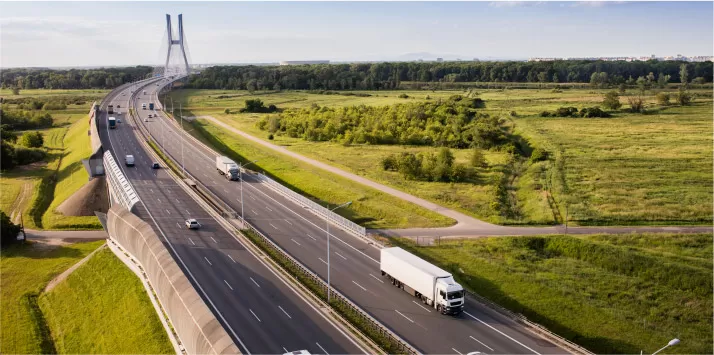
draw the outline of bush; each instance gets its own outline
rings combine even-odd
[[[517,117],[517,112],[515,111],[511,111],[510,114],[511,117]]]
[[[272,133],[268,135],[268,139],[270,140],[274,140],[274,136]]]
[[[383,170],[392,171],[397,171],[398,167],[398,163],[397,158],[393,155],[388,155],[381,160],[381,165]]]
[[[554,112],[554,116],[563,117],[571,117],[578,113],[578,109],[574,107],[562,107],[560,108],[559,108]]]
[[[607,118],[612,116],[608,113],[602,110],[598,107],[592,107],[588,108],[582,108],[579,114],[580,117],[591,118],[597,118],[595,117],[603,118]]]
[[[31,148],[37,148],[42,146],[44,142],[43,135],[39,132],[35,131],[33,132],[26,132],[20,137],[19,142],[23,146]]]
[[[36,162],[44,160],[46,157],[46,153],[44,150],[36,148],[27,148],[19,147],[15,149],[15,161],[17,165],[27,165]]]
[[[406,94],[403,93],[399,95],[398,98],[402,98],[405,99],[410,97]]]
[[[3,139],[0,143],[0,170],[7,170],[12,169],[15,165],[15,147]]]
[[[628,97],[628,102],[630,106],[630,111],[634,113],[639,113],[644,111],[644,100],[639,96],[630,96],[632,97]]]
[[[541,118],[542,117],[551,117],[552,115],[552,113],[548,111],[543,111],[539,114]]]
[[[692,100],[692,96],[689,92],[685,91],[679,91],[675,97],[676,102],[680,105],[684,106],[690,104]]]
[[[254,113],[269,113],[277,111],[277,107],[274,105],[270,105],[269,107],[265,107],[263,102],[259,99],[250,99],[245,101],[245,107],[239,111],[243,112]]]
[[[20,231],[20,226],[14,224],[10,219],[4,212],[0,211],[0,245],[5,246],[17,242],[17,236]]]
[[[661,92],[659,93],[657,93],[656,96],[657,103],[661,105],[666,106],[670,104],[670,99],[671,97],[669,93]]]
[[[470,161],[472,167],[480,168],[484,168],[488,166],[485,157],[483,153],[480,149],[476,148],[474,148],[471,157]]]
[[[619,93],[616,91],[610,91],[604,95],[604,98],[602,103],[605,108],[607,108],[611,110],[615,110],[619,109],[622,105],[620,101],[619,100]]]
[[[67,108],[65,103],[58,102],[46,102],[42,107],[42,109],[46,111],[51,110],[63,110]]]
[[[531,163],[533,163],[546,160],[548,157],[548,152],[540,148],[535,148],[531,154],[530,159],[529,159]]]
[[[225,114],[230,114],[230,109],[228,108],[227,107],[224,111]]]

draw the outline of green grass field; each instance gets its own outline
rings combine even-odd
[[[109,249],[103,249],[94,256],[48,293],[42,294],[38,300],[52,335],[57,352],[63,354],[166,354],[173,353],[173,348],[163,327],[140,281]]]
[[[47,283],[54,277],[84,257],[103,243],[102,241],[87,243],[80,243],[55,247],[51,247],[35,244],[17,245],[6,247],[0,252],[0,295],[2,303],[0,342],[0,352],[7,354],[25,354],[50,353],[54,350],[44,318],[37,302],[38,296]]]
[[[710,90],[693,90],[698,97],[693,106],[660,108],[655,104],[653,93],[649,91],[646,101],[651,114],[616,113],[612,119],[537,118],[539,112],[565,106],[587,107],[599,105],[606,90],[570,89],[557,93],[547,89],[498,90],[476,89],[477,94],[487,102],[484,112],[506,118],[514,110],[517,116],[511,118],[516,133],[528,139],[531,145],[549,150],[552,156],[558,155],[560,160],[522,166],[510,185],[516,216],[506,217],[490,207],[495,198],[496,184],[503,175],[506,154],[496,152],[486,152],[489,168],[480,170],[477,183],[445,183],[406,181],[396,173],[382,171],[378,164],[384,156],[402,151],[426,151],[434,148],[424,147],[352,145],[346,146],[329,142],[311,142],[283,136],[275,136],[274,143],[294,151],[490,222],[502,224],[561,224],[566,215],[566,200],[568,207],[568,219],[574,224],[636,225],[641,224],[705,224],[711,222],[712,188],[711,148],[712,140],[712,103]],[[242,107],[246,99],[259,98],[267,105],[274,104],[281,108],[300,108],[315,104],[328,106],[347,105],[385,105],[416,100],[444,98],[463,91],[370,91],[371,97],[310,94],[302,92],[259,93],[251,94],[245,91],[207,90],[178,90],[171,94],[176,108],[182,102],[184,116],[209,115],[266,141],[268,134],[255,127],[255,123],[263,114],[239,113],[224,114],[225,107],[235,112]],[[471,152],[455,150],[456,160],[465,161]],[[558,206],[551,207],[548,197],[552,195]],[[300,189],[299,180],[285,180]],[[405,92],[409,99],[397,98]]]
[[[11,89],[0,89],[0,96],[10,99],[14,98],[33,97],[62,96],[75,96],[79,95],[84,96],[94,96],[98,101],[111,91],[110,90],[96,89],[35,89],[21,90],[19,95],[13,95]]]
[[[417,247],[409,240],[397,240],[396,243],[451,271],[462,285],[513,311],[518,312],[596,353],[652,353],[677,336],[682,342],[667,353],[694,354],[712,353],[712,235],[658,234],[635,234],[631,235],[597,235],[582,237],[548,236],[536,237],[496,237],[462,241],[441,242],[439,246]]]

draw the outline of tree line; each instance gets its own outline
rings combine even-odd
[[[713,74],[712,62],[650,61],[643,62],[609,61],[582,61],[523,62],[450,62],[434,63],[415,62],[332,64],[277,66],[217,66],[204,69],[200,75],[193,76],[187,86],[200,89],[263,90],[365,90],[398,89],[402,81],[430,83],[486,82],[581,83],[593,82],[593,74],[597,74],[595,81],[617,85],[633,78],[646,77],[651,74],[675,82],[680,81],[680,66],[685,65],[690,78],[701,78],[702,82],[711,82]]]
[[[276,134],[313,141],[333,141],[345,144],[388,144],[421,145],[456,148],[466,148],[470,147],[491,148],[508,142],[508,133],[501,119],[477,111],[486,105],[482,99],[454,95],[447,99],[430,102],[407,103],[388,106],[369,106],[365,105],[342,107],[321,107],[317,105],[299,109],[287,109],[280,114],[263,116],[256,124],[257,128]]]
[[[19,68],[3,69],[0,79],[1,88],[23,89],[111,89],[126,83],[146,78],[154,69],[147,66],[137,66],[135,67],[113,68],[56,70],[44,68]]]

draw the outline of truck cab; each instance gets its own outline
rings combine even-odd
[[[438,278],[436,284],[436,298],[435,302],[437,310],[443,314],[452,314],[456,315],[461,313],[463,311],[464,303],[464,292],[463,288],[460,284],[456,283],[452,276],[447,278]]]

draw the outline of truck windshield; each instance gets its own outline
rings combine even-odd
[[[449,292],[447,295],[449,300],[462,298],[463,296],[463,291],[455,291],[453,292]]]

